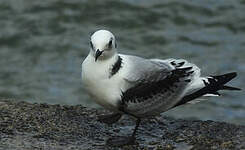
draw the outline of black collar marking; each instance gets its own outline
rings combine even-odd
[[[116,64],[113,64],[110,74],[109,78],[116,74],[122,66],[122,59],[119,55],[118,58],[116,62],[114,63]]]

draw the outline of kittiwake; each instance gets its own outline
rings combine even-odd
[[[117,51],[117,46],[115,36],[110,31],[104,30],[98,30],[91,35],[90,42],[90,50],[88,55],[82,64],[82,80],[83,86],[94,101],[105,108],[114,112],[113,114],[105,115],[99,117],[102,122],[107,123],[113,123],[117,121],[121,118],[122,114],[126,114],[134,117],[137,119],[133,134],[129,137],[113,139],[109,139],[106,143],[113,145],[122,145],[134,143],[137,130],[141,119],[154,116],[180,105],[198,102],[196,99],[202,96],[219,96],[218,90],[241,90],[237,88],[225,85],[225,84],[237,76],[237,72],[228,73],[223,75],[213,76],[201,77],[200,69],[195,65],[183,59],[173,59],[173,58],[164,60],[160,59],[147,59],[140,57],[131,55],[119,54]]]

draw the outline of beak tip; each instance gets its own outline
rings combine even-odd
[[[96,62],[98,58],[103,52],[104,51],[101,51],[98,49],[95,54],[95,62]]]

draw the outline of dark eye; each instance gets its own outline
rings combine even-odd
[[[91,49],[94,49],[92,41],[90,41],[90,45]]]
[[[108,47],[111,48],[112,46],[112,39],[111,39],[108,44]]]

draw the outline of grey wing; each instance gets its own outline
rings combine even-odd
[[[124,108],[127,113],[132,114],[139,117],[146,117],[158,114],[167,110],[173,107],[177,103],[181,100],[186,91],[188,85],[192,80],[194,71],[192,71],[192,66],[188,66],[186,62],[179,62],[176,64],[174,64],[174,61],[154,60],[147,60],[143,59],[145,60],[140,60],[134,61],[135,68],[131,72],[127,77],[126,75],[126,80],[130,82],[131,87],[124,91],[122,95],[122,102],[125,106]],[[145,65],[139,65],[143,63]],[[138,65],[137,61],[140,62]]]
[[[162,62],[149,59],[146,59],[134,56],[125,56],[128,58],[126,58],[129,63],[129,64],[127,67],[131,68],[129,70],[130,72],[123,78],[127,81],[133,84],[133,85],[138,83],[139,82],[149,82],[149,80],[159,80],[164,78],[172,71],[170,70],[174,70],[175,67],[171,65],[169,65],[169,63]],[[155,79],[158,78],[160,79]]]

